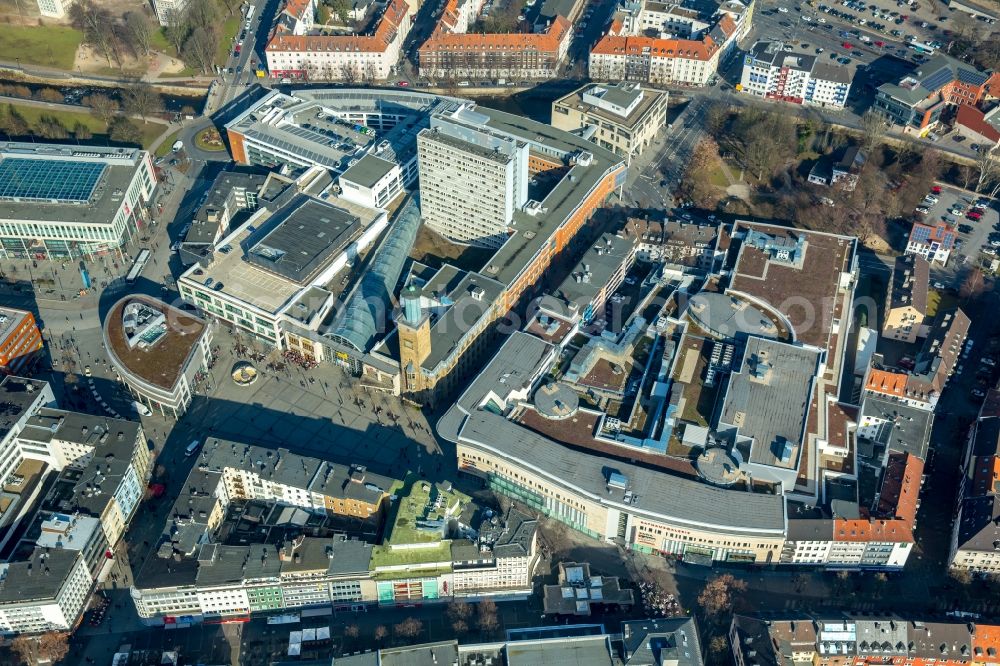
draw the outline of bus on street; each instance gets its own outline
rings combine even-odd
[[[136,259],[126,277],[126,283],[131,285],[137,280],[150,257],[150,251],[147,249],[142,249]]]

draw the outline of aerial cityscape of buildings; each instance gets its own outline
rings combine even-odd
[[[32,126],[11,105],[0,146],[0,656],[14,663],[603,665],[1000,665],[1000,332],[994,318],[1000,262],[1000,110],[992,12],[953,0],[946,9],[850,0],[835,5],[735,0],[526,0],[249,2],[226,8],[214,62],[155,84],[174,87],[160,112],[143,106],[141,77],[104,101],[89,89],[85,103],[108,134],[40,132],[65,105],[33,89]],[[157,41],[188,31],[173,51],[187,65],[199,2],[155,0],[146,14]],[[87,6],[38,0],[38,15],[81,31],[97,55],[97,27],[80,28]],[[172,95],[193,84],[208,86],[197,112]],[[130,118],[143,126],[135,143],[111,131]]]

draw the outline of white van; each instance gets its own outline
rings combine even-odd
[[[147,406],[142,403],[138,401],[133,401],[132,405],[137,413],[143,416],[151,416],[152,414],[151,410]]]
[[[193,455],[197,452],[201,445],[200,441],[196,439],[189,444],[186,448],[185,452],[185,456],[189,457]]]

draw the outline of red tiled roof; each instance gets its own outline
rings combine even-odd
[[[672,57],[705,61],[709,60],[719,48],[712,38],[707,35],[702,41],[679,39],[664,39],[645,37],[632,37],[616,36],[609,33],[599,41],[591,50],[591,54],[614,55],[642,55],[646,53],[651,57]]]
[[[913,542],[912,528],[904,520],[852,519],[854,520],[836,519],[834,523],[834,541],[849,542]]]
[[[879,499],[878,512],[882,517],[865,517],[857,519],[835,519],[834,524],[834,540],[853,542],[893,542],[898,543],[913,542],[913,529],[915,524],[920,487],[924,466],[924,461],[910,453],[892,453],[887,464]]]
[[[977,623],[975,627],[973,642],[974,659],[975,663],[998,663],[1000,660],[1000,626],[988,625]]]
[[[561,43],[571,28],[571,23],[561,16],[557,16],[546,33],[453,33],[438,29],[418,50],[423,53],[439,51],[492,50],[514,50],[518,51],[531,50],[543,52],[558,52]]]
[[[943,222],[932,225],[918,223],[914,223],[911,229],[910,241],[926,244],[937,242],[942,244],[946,249],[951,249],[957,236],[956,228]],[[928,230],[928,236],[926,240],[917,240],[918,230]]]
[[[868,381],[865,388],[870,391],[887,395],[896,396],[900,397],[905,395],[905,388],[907,377],[905,374],[872,369],[869,375]]]
[[[310,0],[287,0],[284,9],[286,13],[300,20],[304,20],[304,15],[311,5]]]
[[[735,21],[730,14],[723,14],[718,23],[718,27],[723,31],[727,38],[735,32],[737,28]]]
[[[911,526],[915,524],[920,487],[924,466],[923,460],[911,454],[892,452],[886,465],[879,497],[878,510],[881,515],[902,520]]]
[[[322,52],[327,51],[384,52],[395,36],[396,32],[407,16],[409,9],[405,0],[391,0],[371,35],[300,35],[276,34],[265,49],[270,52]]]
[[[985,114],[977,108],[968,104],[962,104],[958,106],[956,118],[956,123],[965,127],[994,143],[1000,142],[1000,132],[985,120]]]

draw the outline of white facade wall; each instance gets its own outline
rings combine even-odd
[[[950,256],[950,250],[945,249],[934,244],[928,244],[909,241],[906,250],[906,254],[911,254],[918,255],[926,259],[928,262],[937,263],[941,265],[946,265]]]
[[[317,48],[280,50],[270,44],[265,51],[268,70],[273,77],[292,76],[318,80],[335,80],[361,81],[388,78],[394,65],[399,62],[404,40],[410,29],[412,17],[406,14],[395,32],[393,40],[385,45],[383,49],[370,51],[345,48],[341,50],[323,50],[319,46],[325,38],[316,38]]]
[[[364,186],[350,181],[341,176],[338,181],[341,188],[340,197],[353,203],[371,208],[384,208],[404,191],[402,171],[398,165],[394,165],[390,171],[371,187]]]

